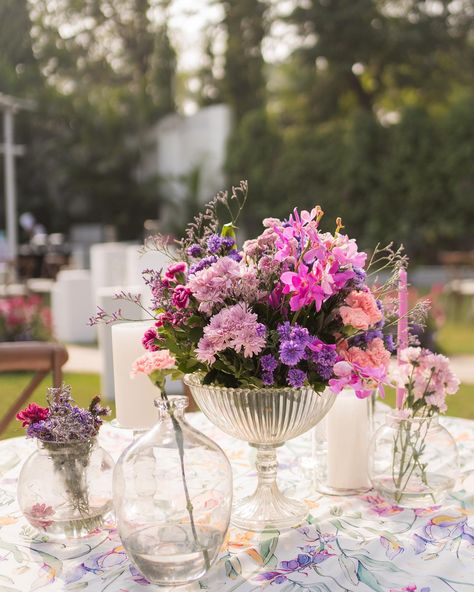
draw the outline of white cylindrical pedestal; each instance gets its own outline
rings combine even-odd
[[[97,293],[99,289],[104,287],[121,286],[129,285],[126,279],[126,259],[127,245],[124,243],[100,243],[92,246],[90,250],[91,271],[92,281],[92,293],[94,298],[97,299]]]

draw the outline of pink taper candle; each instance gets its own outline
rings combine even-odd
[[[397,339],[398,343],[397,352],[397,361],[400,365],[400,351],[408,346],[408,297],[407,274],[406,270],[402,268],[399,273],[399,307],[398,332]],[[400,409],[403,405],[405,393],[405,388],[397,388],[396,401],[397,408]]]

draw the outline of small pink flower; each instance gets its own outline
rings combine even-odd
[[[134,361],[132,365],[132,370],[130,373],[131,378],[133,378],[139,374],[149,375],[156,371],[166,370],[174,368],[176,361],[174,357],[170,353],[168,349],[148,352]]]
[[[191,294],[191,290],[180,284],[176,286],[173,292],[172,299],[172,303],[176,308],[183,309],[187,307],[189,303],[189,299]]]
[[[21,411],[16,415],[16,419],[22,422],[22,427],[30,426],[30,424],[38,422],[44,420],[48,417],[49,413],[49,409],[41,407],[35,403],[30,403],[25,409]]]
[[[53,524],[54,521],[47,519],[55,514],[55,510],[50,506],[48,506],[44,503],[38,503],[33,505],[30,509],[28,513],[29,522],[34,526],[38,528],[46,529]]]

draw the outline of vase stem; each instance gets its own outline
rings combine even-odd
[[[258,475],[258,487],[276,487],[276,481],[278,464],[275,446],[259,446],[257,448],[256,467]]]

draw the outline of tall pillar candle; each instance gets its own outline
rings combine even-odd
[[[369,489],[370,485],[368,474],[368,450],[371,433],[370,418],[370,398],[364,399],[358,399],[353,390],[345,390],[337,395],[334,405],[328,413],[326,421],[327,433],[327,484],[331,489],[353,491]]]
[[[399,314],[397,330],[397,363],[400,364],[400,351],[408,347],[408,295],[407,274],[406,270],[402,268],[399,273]],[[405,389],[401,387],[398,387],[396,393],[396,405],[399,410],[403,405],[405,394]]]
[[[144,355],[146,351],[143,347],[141,341],[145,331],[154,324],[146,320],[145,322],[134,322],[117,324],[112,327],[112,343],[116,412],[117,420],[121,427],[133,429],[149,428],[156,423],[157,415],[153,400],[160,395],[159,391],[147,376],[141,375],[131,378],[130,374],[133,362],[139,357]]]

